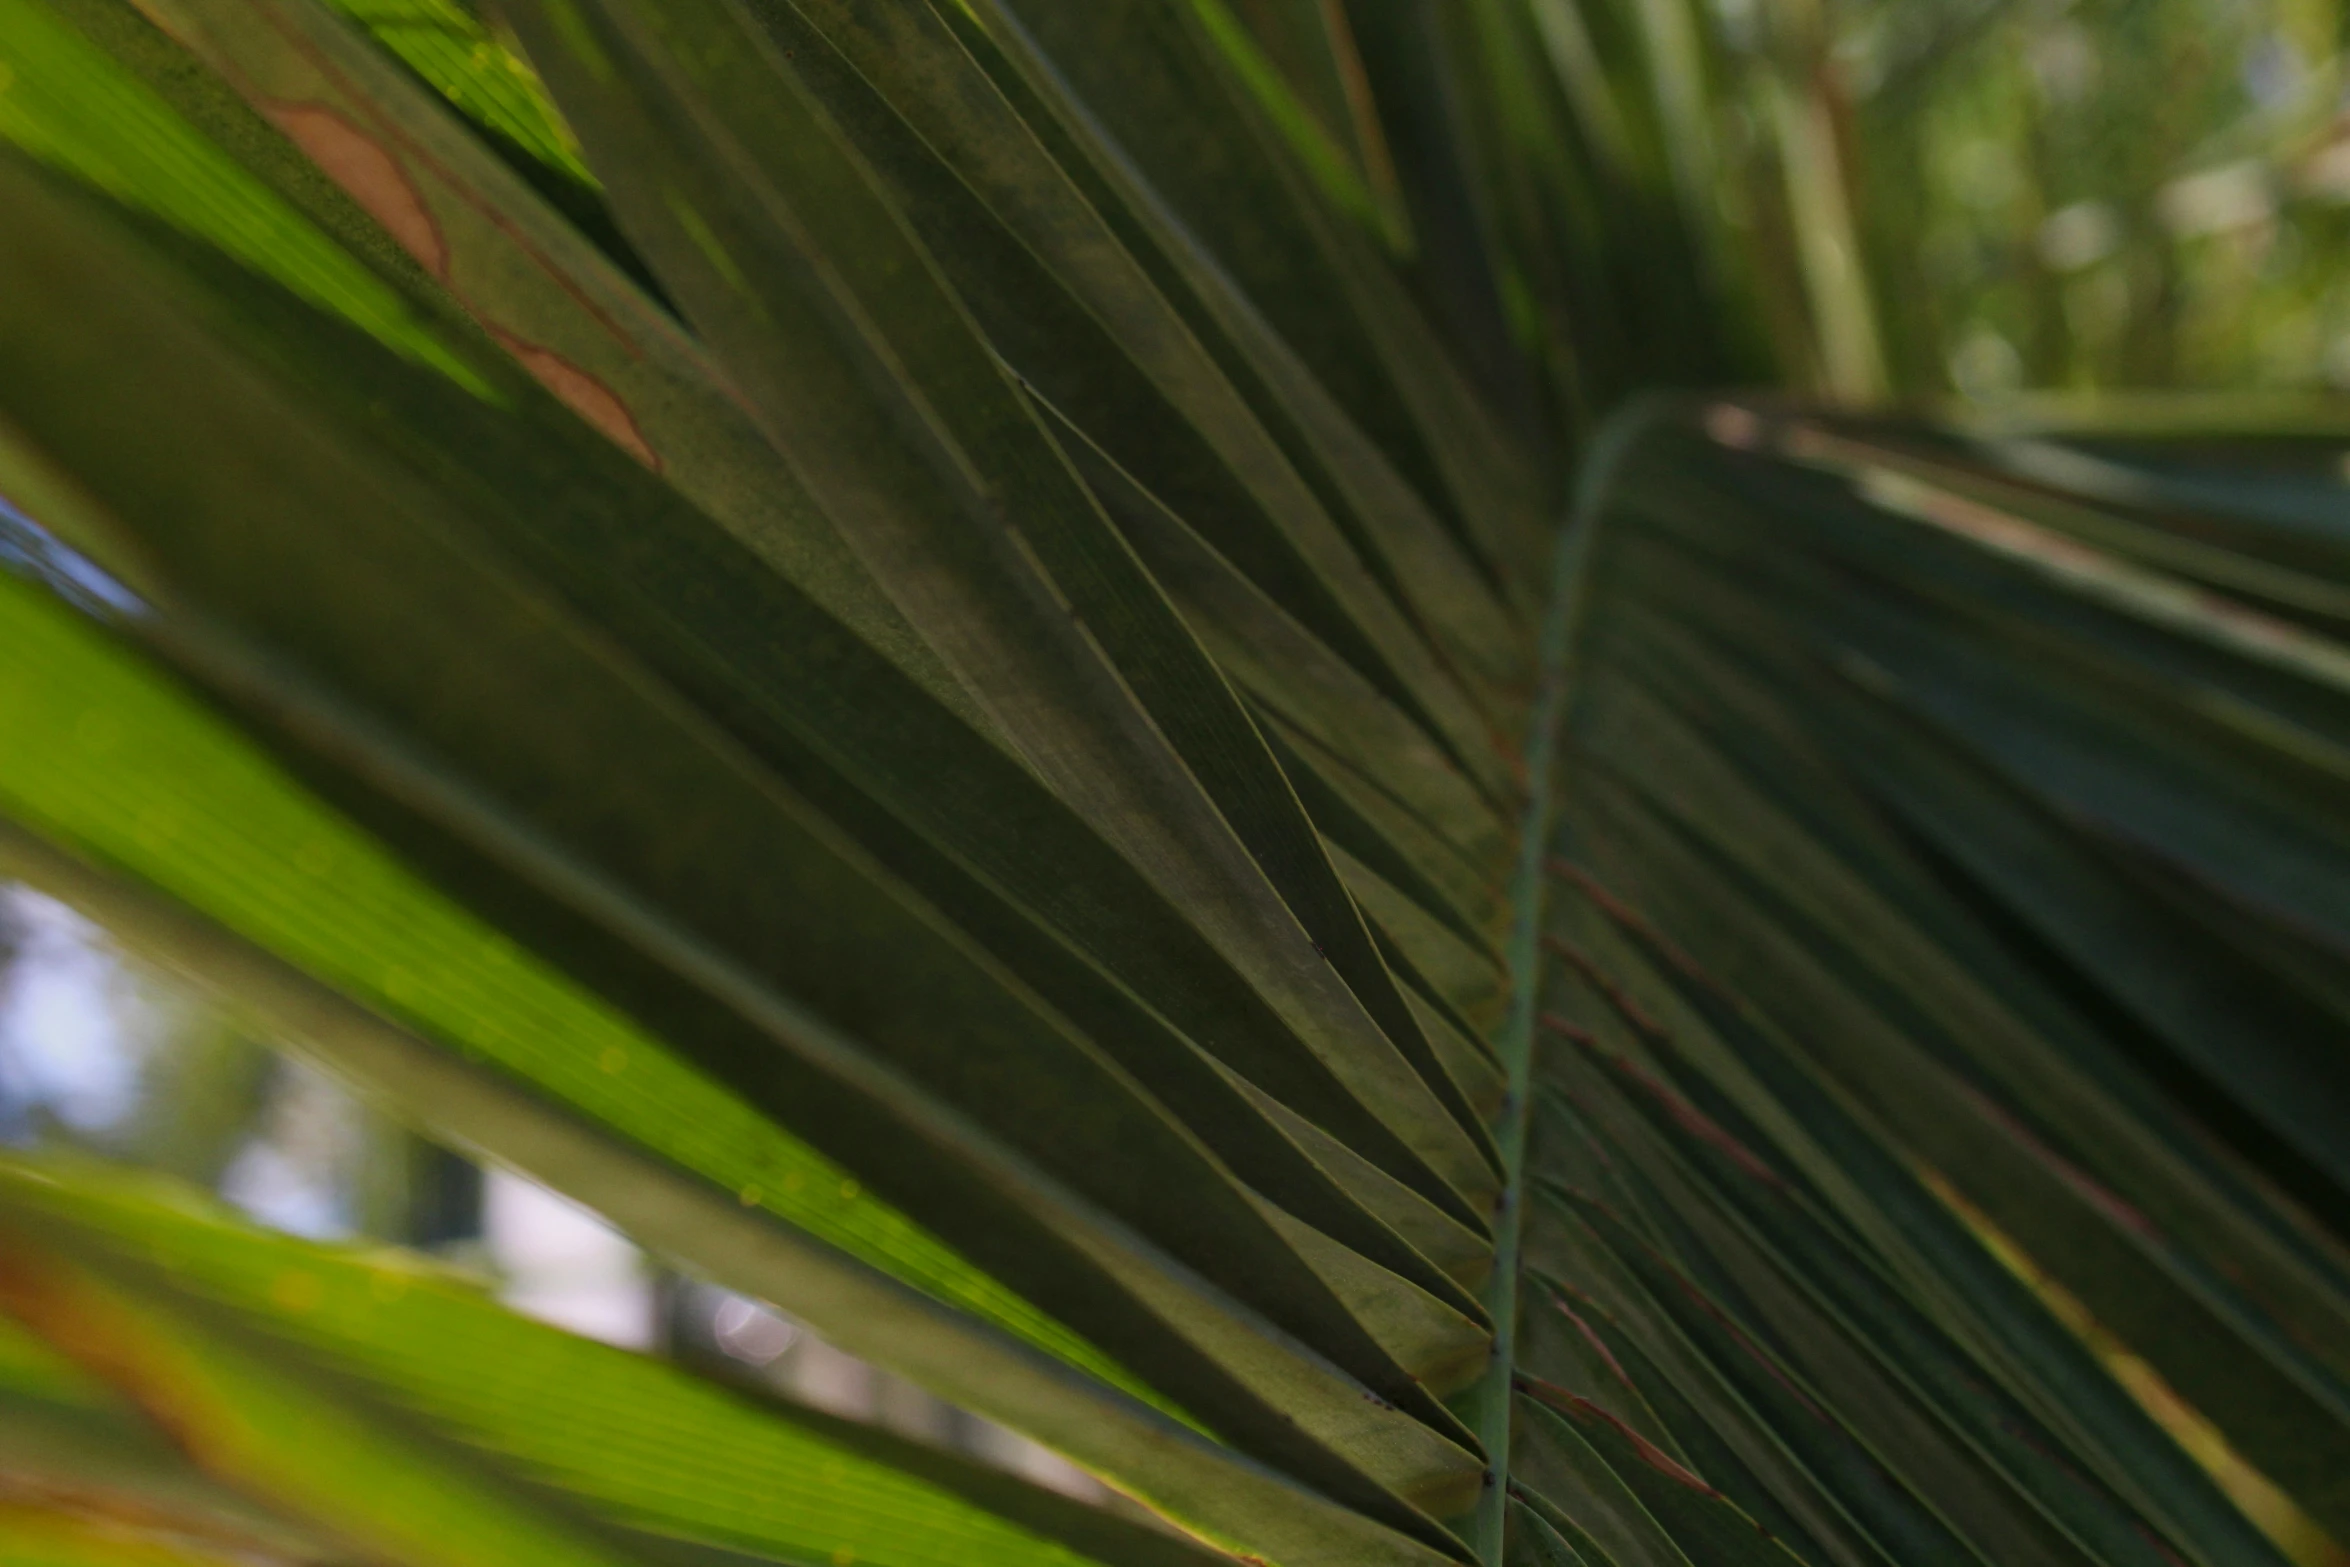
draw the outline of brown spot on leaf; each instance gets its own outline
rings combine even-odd
[[[446,280],[448,248],[434,217],[398,160],[381,144],[337,112],[317,105],[273,103],[264,105],[269,119],[432,275]]]
[[[1522,1375],[1515,1380],[1520,1389],[1577,1423],[1596,1421],[1605,1425],[1630,1446],[1638,1460],[1679,1484],[1712,1498],[1720,1498],[1722,1494],[1657,1446],[1628,1423],[1601,1406],[1581,1396],[1529,1375]]]
[[[603,382],[560,355],[490,325],[490,333],[536,379],[579,416],[653,472],[662,472],[663,461],[646,440],[625,402]]]
[[[1553,856],[1546,862],[1550,874],[1571,883],[1618,926],[1653,946],[1658,954],[1687,977],[1726,999],[1734,999],[1734,992],[1715,979],[1636,910],[1612,894],[1586,870],[1561,856]]]
[[[1718,1149],[1749,1176],[1768,1185],[1781,1188],[1785,1184],[1769,1164],[1695,1106],[1633,1062],[1613,1055],[1605,1057],[1607,1065],[1646,1092],[1686,1133]]]
[[[2150,1239],[2163,1240],[2163,1232],[2147,1215],[2054,1150],[2005,1107],[1969,1085],[1958,1085],[1958,1096],[1974,1107],[1983,1118],[1998,1126],[2087,1203],[2119,1226]]]
[[[1638,1391],[1612,1350],[1583,1317],[1574,1310],[1566,1298],[1554,1291],[1552,1303],[1575,1327],[1591,1349],[1599,1355],[1619,1382],[1628,1389]]]
[[[0,1314],[13,1317],[90,1375],[106,1383],[135,1403],[173,1442],[199,1462],[211,1465],[218,1456],[212,1425],[204,1417],[208,1404],[203,1392],[180,1374],[167,1348],[77,1270],[36,1249],[29,1241],[0,1231]]]
[[[1597,1040],[1587,1029],[1555,1013],[1544,1011],[1538,1015],[1537,1022],[1539,1026],[1551,1032],[1596,1049],[1600,1048]]]
[[[1545,934],[1542,939],[1545,948],[1565,960],[1602,993],[1616,1011],[1652,1040],[1663,1041],[1669,1037],[1669,1031],[1598,967],[1596,962],[1570,942],[1554,934]]]

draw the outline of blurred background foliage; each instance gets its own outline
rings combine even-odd
[[[1890,386],[1902,392],[1958,391],[1987,398],[2025,386],[2090,391],[2151,387],[2338,389],[2350,384],[2350,283],[2338,261],[2350,224],[2350,121],[2344,118],[2344,9],[2330,0],[2091,0],[1994,3],[1841,7],[1815,68],[1847,153]]]
[[[2339,0],[1536,0],[1437,7],[1455,35],[1430,51],[1517,89],[1456,106],[1490,147],[1512,139],[1553,177],[1539,192],[1472,168],[1456,184],[1413,165],[1411,117],[1389,106],[1382,123],[1355,130],[1344,82],[1317,81],[1304,44],[1321,0],[1232,0],[1233,12],[1307,112],[1288,116],[1350,207],[1379,229],[1457,342],[1491,344],[1478,364],[1488,390],[1530,422],[1587,420],[1633,385],[1734,380],[1860,404],[2032,411],[2035,397],[2062,396],[2067,417],[2129,417],[2129,393],[2204,392],[2232,399],[2221,419],[2331,423],[2324,400],[2350,387],[2350,83],[2343,66],[2350,12]],[[1460,298],[1470,232],[1491,244],[1501,295],[1482,320]],[[1354,5],[1353,39],[1368,53],[1411,6]],[[1692,249],[1705,300],[1677,296],[1658,255]],[[1546,373],[1543,398],[1512,382],[1502,338]]]
[[[1525,8],[1537,38],[1502,38],[1499,49],[1539,45],[1522,67],[1529,99],[1555,98],[1593,207],[1565,216],[1629,240],[1625,193],[1688,221],[1733,326],[1720,340],[1684,339],[1683,362],[1857,402],[1999,401],[2020,392],[2337,392],[2350,387],[2350,273],[2340,263],[2350,226],[2350,105],[2342,60],[2350,13],[2338,0],[1692,0],[1537,0]],[[1486,190],[1482,202],[1515,271],[1541,269],[1531,226],[1509,216],[1510,193]],[[1656,275],[1631,257],[1611,281],[1619,318],[1638,322]],[[1281,0],[1245,0],[1263,33],[1278,34]],[[1410,262],[1424,280],[1443,260],[1424,230]],[[1538,344],[1543,324],[1513,315],[1521,342]],[[1654,353],[1654,319],[1626,335]],[[1553,353],[1561,384],[1573,388],[1578,367]]]

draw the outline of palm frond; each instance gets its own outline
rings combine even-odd
[[[1758,82],[1823,138],[1782,187],[1844,211],[1832,81],[1797,87],[1799,28],[1756,64],[1681,4],[987,0],[0,0],[0,752],[0,871],[50,890],[427,1133],[582,1201],[681,1271],[780,1306],[831,1342],[1058,1452],[1173,1525],[1156,1530],[890,1434],[528,1322],[427,1262],[270,1235],[173,1190],[49,1153],[0,1160],[0,1306],[53,1351],[0,1340],[0,1399],[48,1451],[0,1442],[2,1549],[37,1559],[666,1563],[1180,1562],[2119,1567],[2280,1562],[2285,1524],[2350,1540],[2350,1101],[2340,1063],[2350,1005],[2350,599],[2326,446],[2130,420],[1997,428],[1641,388],[1740,375],[1799,317],[1815,370],[1876,329],[1872,309],[1785,288],[1831,232],[1750,258],[1720,224],[1725,83]],[[2182,1407],[2232,1455],[2217,1471],[2180,1441]],[[2247,1474],[2285,1498],[2255,1523],[2227,1489]]]

